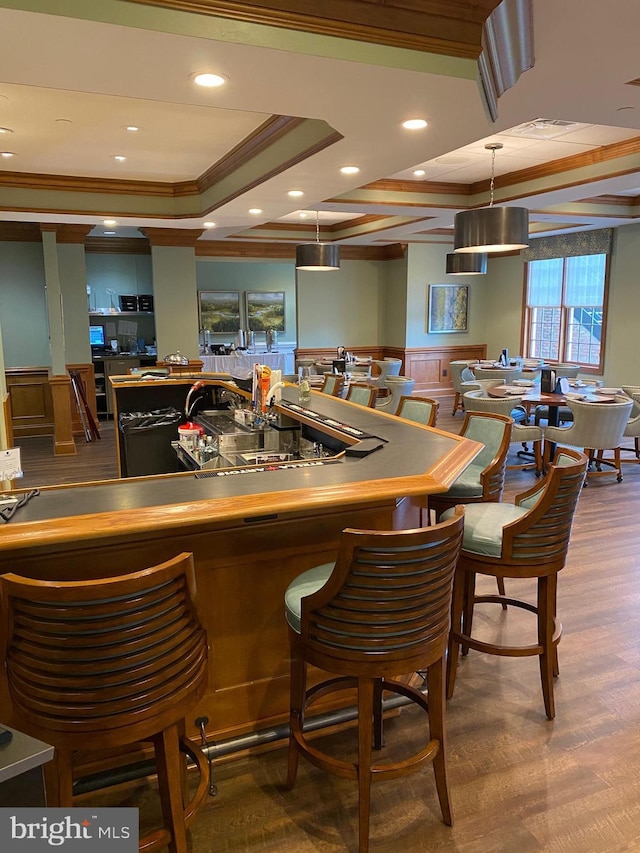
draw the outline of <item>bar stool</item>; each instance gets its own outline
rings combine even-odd
[[[58,582],[38,580],[7,574],[0,577],[0,655],[5,664],[0,679],[0,705],[10,713],[9,725],[55,746],[54,759],[44,767],[47,806],[69,808],[73,803],[73,754],[77,751],[106,750],[148,741],[153,743],[164,826],[140,840],[140,849],[148,853],[167,846],[171,853],[187,853],[186,831],[208,791],[208,761],[201,749],[184,735],[184,719],[204,694],[207,681],[207,639],[196,613],[193,555],[184,553],[160,565],[126,575],[95,580]],[[186,788],[186,765],[183,752],[195,762],[200,773],[199,786],[189,803]]]
[[[447,664],[447,697],[453,697],[460,647],[465,655],[470,648],[487,654],[512,657],[538,656],[545,710],[549,720],[555,717],[553,678],[559,674],[557,649],[562,633],[562,626],[556,617],[557,576],[565,564],[574,513],[584,480],[588,460],[585,454],[569,449],[560,449],[543,481],[528,491],[517,496],[514,503],[476,503],[466,507],[463,545],[455,575],[451,628]],[[518,607],[536,615],[538,642],[528,645],[510,645],[478,639],[472,633],[475,605],[490,603]],[[535,604],[503,595],[475,595],[476,574],[494,577],[501,581],[508,577],[537,579],[537,599]],[[442,514],[445,519],[453,514],[453,509]]]
[[[452,580],[462,536],[464,510],[460,506],[448,522],[428,528],[405,531],[373,531],[348,529],[342,532],[335,564],[323,564],[300,574],[287,588],[285,602],[291,652],[291,694],[289,750],[287,784],[294,786],[300,753],[322,770],[358,782],[359,852],[367,853],[369,846],[370,791],[372,781],[401,777],[432,761],[444,824],[452,825],[446,770],[446,745],[444,725],[444,660],[449,629]],[[355,762],[345,761],[324,752],[307,740],[303,727],[308,706],[336,691],[357,687],[358,731],[358,756]],[[398,762],[373,763],[371,751],[382,747],[382,698],[385,691],[402,695],[429,713],[429,737],[424,747],[413,756]],[[427,670],[428,704],[421,691],[393,677]],[[307,665],[312,665],[335,675],[307,690]]]

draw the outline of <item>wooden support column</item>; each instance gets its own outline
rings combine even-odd
[[[70,401],[70,378],[68,374],[50,376],[49,381],[53,403],[54,421],[54,455],[75,455],[77,451],[72,430],[72,419]]]

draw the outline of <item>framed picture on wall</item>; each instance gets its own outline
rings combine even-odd
[[[469,285],[430,284],[428,290],[427,329],[428,333],[436,333],[443,334],[468,332]]]
[[[199,308],[200,328],[205,329],[213,333],[237,333],[240,328],[240,292],[206,291],[199,291]]]
[[[246,296],[247,324],[249,331],[265,331],[269,329],[280,332],[285,330],[285,292],[251,292],[247,291]]]

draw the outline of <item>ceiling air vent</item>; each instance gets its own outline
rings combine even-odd
[[[586,125],[580,123],[557,119],[549,119],[539,118],[523,124],[504,132],[509,135],[539,139],[549,139],[577,129]]]

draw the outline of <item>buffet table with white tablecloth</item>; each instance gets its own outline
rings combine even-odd
[[[258,363],[266,365],[275,370],[281,370],[282,374],[294,374],[294,353],[256,352],[251,354],[245,352],[224,356],[200,355],[203,365],[203,372],[238,374],[245,375],[251,371],[254,364]]]

